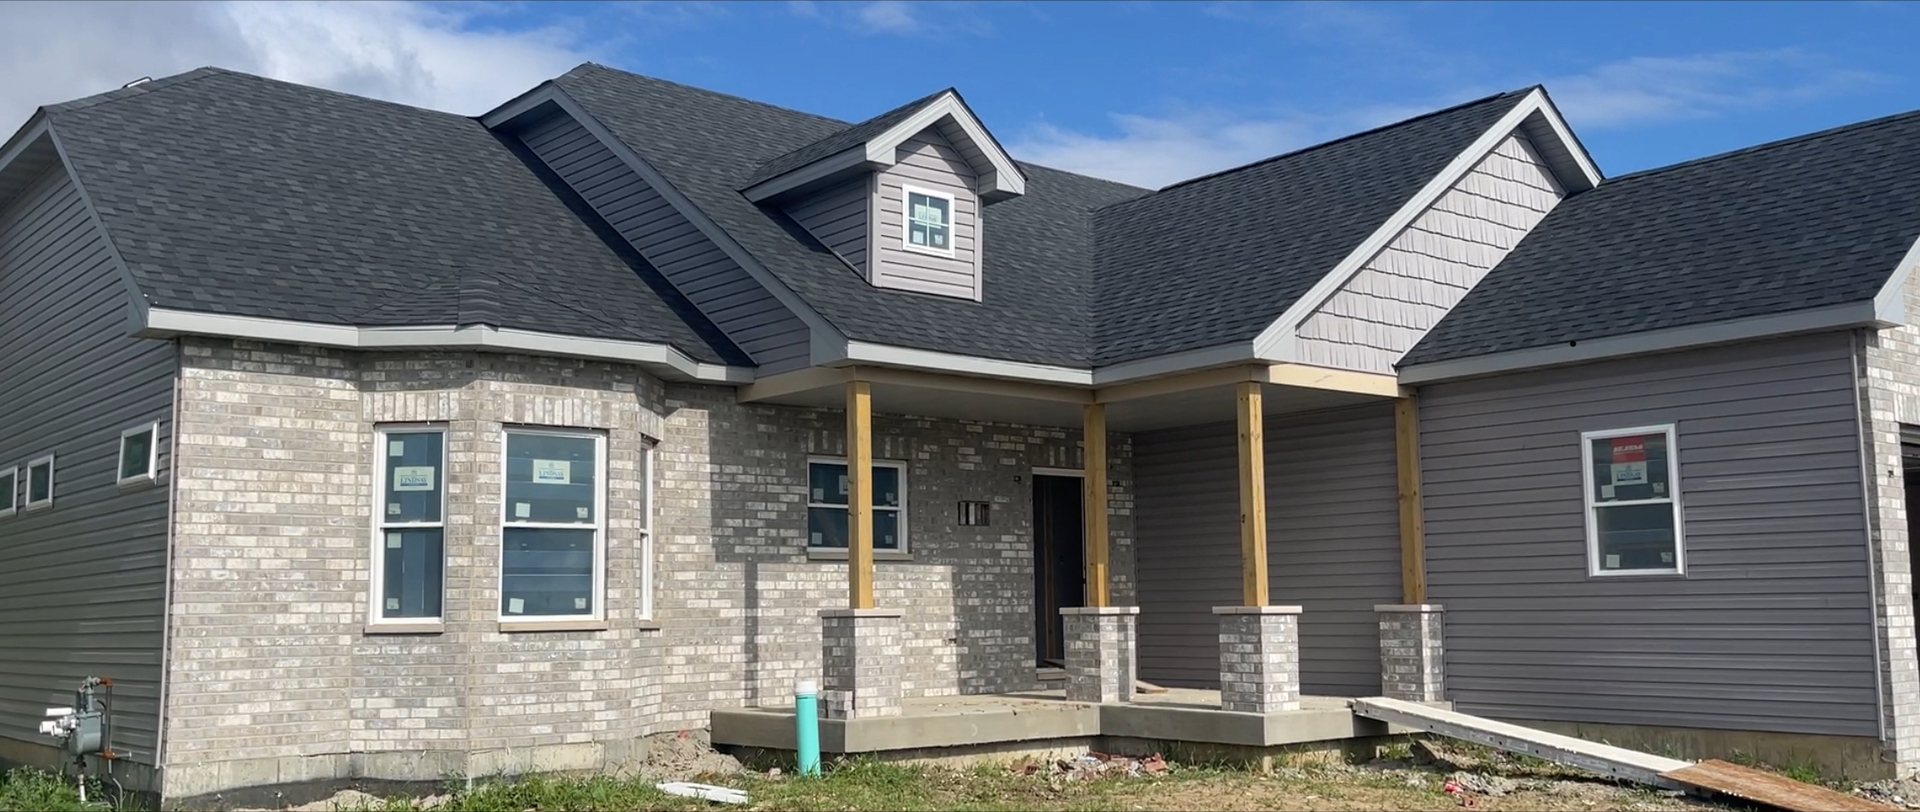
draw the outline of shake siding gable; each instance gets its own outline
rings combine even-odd
[[[1516,132],[1507,138],[1302,323],[1298,331],[1300,360],[1308,364],[1391,374],[1394,363],[1422,337],[1563,198],[1564,193],[1526,137]]]
[[[1450,697],[1463,712],[1513,719],[1878,736],[1873,603],[1869,582],[1858,426],[1848,335],[1827,334],[1429,386],[1421,391],[1420,425],[1429,597],[1446,608],[1446,673]],[[1589,577],[1580,441],[1581,431],[1675,424],[1686,549],[1686,576]]]
[[[875,286],[978,300],[982,293],[980,209],[975,190],[975,174],[963,157],[936,128],[929,128],[897,148],[898,163],[878,173],[873,232],[877,237],[877,264],[871,270],[869,279]],[[906,186],[953,195],[952,227],[953,257],[947,257],[907,250],[903,245]]]

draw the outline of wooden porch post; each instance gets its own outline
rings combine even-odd
[[[846,390],[848,491],[848,548],[850,609],[870,609],[874,607],[873,586],[873,499],[870,386],[866,380],[848,381]]]
[[[1398,398],[1395,405],[1395,422],[1402,588],[1402,604],[1417,605],[1426,603],[1426,578],[1424,566],[1424,529],[1422,508],[1420,459],[1417,417],[1417,402],[1412,395]]]
[[[1246,606],[1267,606],[1269,597],[1269,582],[1267,564],[1267,534],[1264,469],[1264,444],[1262,384],[1256,381],[1244,381],[1238,384],[1238,435],[1241,543],[1243,564],[1243,599]]]
[[[1103,403],[1086,404],[1083,413],[1083,492],[1087,592],[1085,596],[1087,606],[1105,607],[1110,605],[1110,586],[1109,579],[1110,547],[1108,516],[1107,470],[1108,466],[1107,435]]]

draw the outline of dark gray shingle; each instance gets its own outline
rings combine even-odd
[[[1920,173],[1909,170],[1920,151],[1920,112],[1913,112],[1612,179],[1562,202],[1400,362],[1402,366],[1872,300],[1920,233]]]
[[[700,316],[673,301],[676,296],[652,269],[624,262],[497,138],[472,119],[213,69],[204,69],[47,109],[52,126],[109,235],[151,304],[162,308],[362,326],[475,323],[582,336],[665,343],[705,362],[740,362],[745,358]]]
[[[1253,339],[1527,94],[1528,90],[1498,95],[1235,169],[1171,186],[1154,194],[1101,210],[1097,218],[1096,362],[1106,364]]]
[[[865,143],[913,115],[937,98],[953,89],[947,88],[878,115],[766,162],[743,182],[742,188],[756,184]]]

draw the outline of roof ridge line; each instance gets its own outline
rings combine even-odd
[[[1861,130],[1907,118],[1920,117],[1920,108],[1886,115],[1864,121],[1838,125],[1814,132],[1797,135],[1737,148],[1723,152],[1697,157],[1662,166],[1647,168],[1605,179],[1603,183],[1611,184],[1731,158],[1766,150],[1814,140],[1852,131]]]
[[[1423,113],[1400,120],[1286,152],[1230,168],[1176,182],[1160,188],[1156,192],[1164,192],[1221,176],[1235,173],[1384,131],[1510,96],[1526,94],[1542,86],[1537,84],[1518,89],[1494,94]]]
[[[214,66],[204,66],[183,72],[132,84],[71,100],[42,106],[47,112],[60,112],[87,109],[138,96],[177,85],[184,84],[218,75],[236,73],[227,69]]]
[[[731,93],[715,90],[664,78],[625,70],[589,60],[575,67],[562,76],[572,75],[586,67],[590,67],[613,73],[628,75],[692,90],[782,112],[806,116],[826,122],[835,123],[850,127],[857,123],[779,105]]]

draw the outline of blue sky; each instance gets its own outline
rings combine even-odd
[[[1911,41],[1920,30],[1920,4],[1893,2],[1743,3],[1606,3],[944,2],[940,1],[661,2],[350,3],[0,4],[0,27],[74,28],[74,38],[43,41],[41,60],[70,60],[68,73],[1,69],[0,112],[17,125],[33,106],[108,89],[131,79],[213,64],[472,114],[584,59],[846,119],[863,118],[944,86],[956,85],[996,134],[1021,158],[1152,186],[1223,168],[1500,91],[1543,82],[1603,168],[1614,175],[1920,107]],[[170,32],[164,49],[150,44],[156,29]]]

